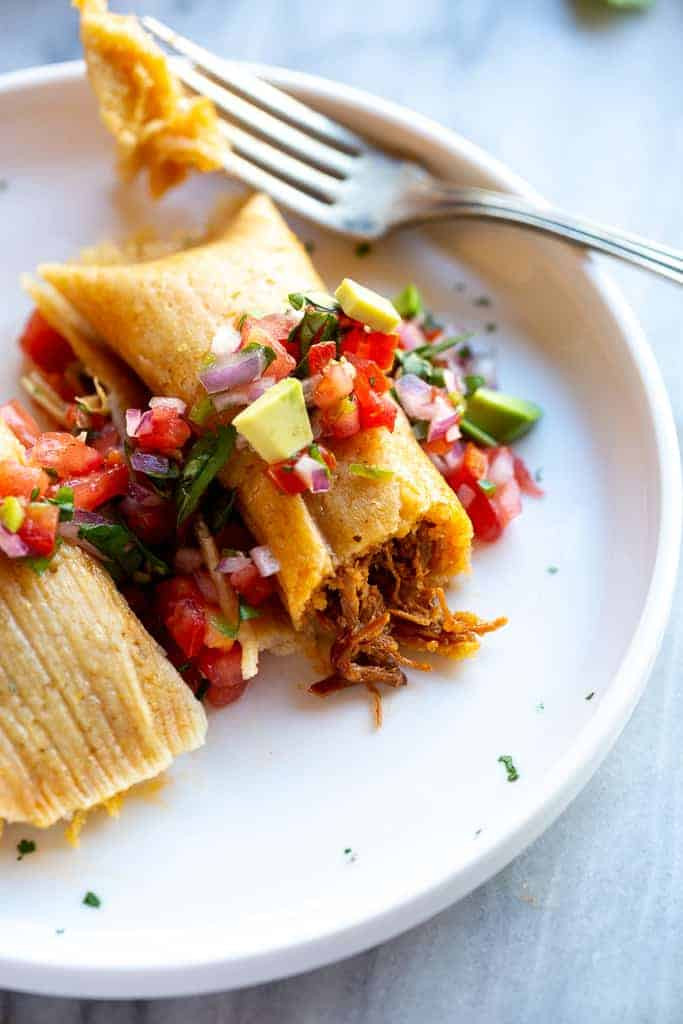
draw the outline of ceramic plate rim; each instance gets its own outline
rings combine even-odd
[[[42,961],[0,956],[0,983],[12,988],[64,995],[112,996],[116,998],[190,994],[262,982],[308,970],[361,951],[413,927],[466,895],[512,860],[556,818],[590,778],[617,739],[643,691],[667,623],[676,582],[681,534],[682,489],[678,442],[670,403],[655,357],[631,308],[607,275],[588,256],[584,272],[602,296],[620,332],[622,342],[638,374],[653,425],[659,483],[659,516],[654,567],[639,623],[611,686],[591,719],[568,750],[499,831],[498,838],[485,843],[464,871],[434,880],[430,886],[416,891],[407,899],[349,927],[326,932],[296,945],[284,945],[245,956],[220,956],[199,962],[175,960],[167,964],[90,965],[65,957]],[[500,187],[533,197],[539,196],[527,183],[468,140],[407,108],[355,88],[312,75],[264,65],[250,65],[275,83],[346,103],[367,118],[391,122],[399,130],[409,128],[445,153],[455,154],[500,181]],[[83,77],[82,61],[33,67],[0,75],[0,93],[70,82]]]

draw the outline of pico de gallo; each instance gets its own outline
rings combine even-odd
[[[480,540],[495,541],[521,510],[521,493],[539,497],[543,492],[510,445],[539,419],[539,407],[496,390],[493,364],[486,353],[477,352],[468,334],[452,334],[424,310],[418,290],[411,284],[392,302],[346,279],[334,295],[290,294],[287,313],[258,317],[244,315],[218,329],[199,379],[206,395],[189,410],[180,398],[154,396],[146,408],[121,411],[99,381],[88,376],[67,342],[37,311],[32,314],[19,341],[29,365],[22,382],[31,397],[61,428],[45,431],[16,400],[0,405],[0,552],[43,572],[64,539],[79,544],[105,565],[138,615],[164,647],[195,693],[217,707],[233,702],[245,690],[238,633],[240,623],[258,616],[269,603],[277,602],[276,579],[280,567],[269,548],[256,544],[239,518],[232,493],[215,479],[236,449],[251,446],[267,462],[264,471],[281,491],[289,495],[329,491],[335,467],[334,443],[376,426],[393,431],[400,406],[407,417],[417,440],[460,499]],[[353,463],[348,470],[357,476],[375,480],[391,478],[390,468]]]

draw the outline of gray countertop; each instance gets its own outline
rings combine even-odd
[[[430,922],[370,952],[300,977],[233,993],[155,1003],[87,1003],[0,993],[0,1024],[176,1024],[252,1024],[347,1024],[437,1024],[462,1021],[471,1024],[671,1023],[683,1019],[683,809],[683,706],[679,705],[683,630],[683,603],[680,587],[674,613],[648,690],[613,752],[573,805],[539,841],[489,883]],[[681,170],[683,163],[683,6],[679,0],[658,0],[648,13],[608,12],[598,0],[523,0],[515,4],[494,0],[394,0],[392,5],[352,0],[327,5],[307,0],[148,0],[143,8],[225,54],[316,72],[376,91],[434,117],[489,149],[560,205],[682,246]],[[0,71],[78,56],[76,17],[64,0],[0,0]],[[677,287],[620,266],[613,270],[649,334],[667,382],[679,426],[683,412],[682,294]]]

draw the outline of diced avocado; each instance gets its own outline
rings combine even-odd
[[[304,397],[301,381],[291,377],[279,381],[234,418],[233,423],[234,427],[266,462],[272,463],[287,459],[313,442],[313,435]]]
[[[346,277],[335,291],[335,296],[346,315],[365,324],[374,330],[384,333],[392,333],[400,323],[401,317],[388,299]]]
[[[491,437],[500,444],[508,444],[524,435],[542,415],[542,410],[535,404],[487,387],[480,387],[467,399],[465,419],[469,427]]]
[[[0,504],[0,522],[6,529],[12,533],[16,533],[21,526],[25,516],[25,514],[21,504],[15,496],[6,496]]]

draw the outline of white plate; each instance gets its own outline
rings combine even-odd
[[[678,557],[681,502],[678,450],[669,404],[651,352],[625,301],[588,259],[569,248],[520,231],[476,223],[412,231],[383,243],[361,263],[350,244],[300,228],[317,242],[316,256],[331,282],[348,273],[391,292],[411,278],[422,285],[431,306],[474,328],[492,320],[503,385],[543,404],[547,417],[521,447],[532,468],[543,466],[547,498],[525,503],[524,513],[499,544],[475,552],[473,577],[458,591],[457,603],[486,615],[509,613],[510,627],[487,639],[477,660],[413,679],[407,689],[385,699],[385,728],[375,734],[365,700],[357,693],[318,703],[297,687],[310,673],[303,663],[270,659],[257,683],[235,707],[213,714],[207,748],[180,760],[157,801],[130,800],[118,822],[100,817],[88,826],[78,853],[66,848],[59,832],[8,828],[0,852],[0,986],[71,995],[128,997],[181,994],[243,985],[294,973],[361,950],[412,926],[461,897],[508,862],[555,818],[589,778],[620,732],[644,687],[668,614]],[[0,91],[3,248],[0,317],[3,398],[17,392],[15,338],[28,308],[17,277],[41,260],[69,257],[83,245],[153,220],[168,228],[199,221],[225,183],[196,180],[152,212],[142,190],[124,191],[114,185],[110,143],[99,125],[79,65],[38,69],[4,77]],[[338,84],[270,69],[267,74],[359,130],[414,152],[449,177],[528,192],[526,186],[470,144],[415,114]],[[14,846],[24,835],[37,839],[38,852],[17,863]],[[500,754],[512,754],[521,778],[511,786],[498,760]],[[87,888],[101,896],[101,910],[81,905]],[[490,308],[474,303],[480,295],[492,296]]]

